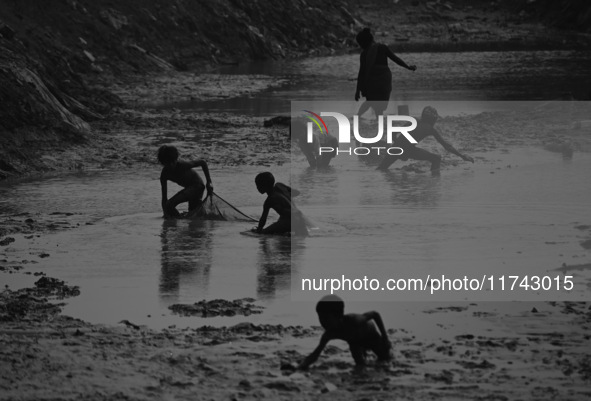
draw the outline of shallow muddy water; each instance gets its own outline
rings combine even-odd
[[[477,275],[490,274],[573,275],[577,287],[567,296],[574,301],[589,299],[591,252],[580,244],[589,238],[591,215],[589,207],[591,154],[582,152],[566,155],[532,147],[501,150],[484,146],[475,164],[447,165],[439,176],[432,176],[424,165],[418,172],[393,168],[388,172],[379,172],[359,158],[336,158],[328,171],[311,171],[297,154],[292,164],[271,168],[278,181],[289,182],[302,192],[296,203],[319,228],[308,238],[255,238],[239,234],[254,224],[237,221],[163,221],[160,212],[159,169],[135,171],[98,171],[0,186],[0,212],[7,215],[25,212],[74,213],[63,218],[80,225],[76,229],[33,237],[15,236],[16,241],[3,248],[1,257],[9,262],[28,260],[26,271],[42,272],[81,287],[81,296],[68,300],[63,313],[95,323],[116,323],[124,319],[157,328],[175,324],[180,326],[231,325],[247,319],[255,323],[317,324],[313,306],[320,295],[290,291],[305,277],[366,276],[382,278],[436,274]],[[576,52],[401,54],[406,61],[420,65],[416,74],[394,68],[394,100],[410,104],[415,99],[460,99],[467,102],[461,112],[479,112],[479,101],[494,99],[553,99],[591,84],[588,74],[591,54]],[[290,112],[290,100],[343,98],[353,96],[358,55],[348,55],[301,61],[288,66],[280,63],[229,68],[225,73],[263,73],[287,76],[292,84],[249,97],[216,102],[166,104],[186,110],[227,111],[261,116]],[[380,311],[390,327],[400,327],[427,335],[440,335],[442,326],[451,334],[466,330],[473,309],[492,316],[482,330],[512,330],[513,323],[499,324],[500,311],[515,315],[532,310],[532,303],[490,302],[494,294],[484,292],[479,296],[440,298],[433,302],[423,295],[412,302],[383,303],[387,294],[350,294],[347,310],[354,313],[372,309]],[[250,215],[259,218],[264,197],[257,192],[252,179],[263,167],[228,167],[213,169],[215,192]],[[266,308],[263,314],[228,318],[177,317],[170,312],[169,305],[221,298],[230,300],[250,296]],[[31,284],[36,278],[30,275],[1,273],[0,282],[13,288]],[[466,308],[450,317],[450,313],[437,313],[424,320],[417,316],[442,305]],[[544,309],[541,300],[556,299],[555,294],[534,294],[536,309]],[[565,264],[574,268],[558,270]]]
[[[414,73],[389,62],[393,77],[393,88],[391,100],[407,102],[411,100],[452,100],[483,101],[506,100],[554,100],[575,98],[588,100],[591,94],[591,52],[575,51],[532,51],[526,52],[514,51],[510,52],[476,52],[418,53],[398,54],[409,64],[416,64],[418,68]],[[175,107],[182,110],[221,111],[230,111],[256,116],[266,116],[278,114],[289,114],[291,101],[324,100],[353,100],[359,63],[359,54],[344,55],[289,61],[261,62],[221,68],[219,72],[227,74],[261,74],[284,78],[290,83],[279,87],[275,87],[257,94],[216,101],[191,101],[168,103],[163,107]]]
[[[561,265],[589,264],[590,252],[579,245],[585,233],[575,227],[591,222],[588,199],[591,194],[586,181],[591,164],[591,155],[577,152],[571,160],[542,149],[516,149],[488,154],[488,162],[445,169],[440,176],[397,170],[384,173],[372,170],[358,158],[336,158],[333,169],[323,172],[309,170],[302,161],[273,170],[278,180],[287,182],[292,173],[292,185],[302,191],[297,204],[320,227],[308,238],[255,238],[239,234],[254,224],[236,221],[165,221],[160,216],[158,170],[130,173],[96,172],[0,188],[4,201],[12,205],[12,212],[35,210],[82,213],[91,224],[55,234],[26,239],[21,235],[3,251],[7,259],[25,256],[39,263],[27,267],[81,287],[81,296],[68,300],[63,313],[92,322],[116,323],[124,319],[154,327],[172,325],[228,325],[243,321],[245,317],[219,318],[174,317],[168,309],[171,304],[216,299],[254,298],[266,309],[263,314],[249,317],[249,321],[279,324],[317,324],[313,309],[319,294],[290,292],[300,279],[320,274],[381,277],[397,277],[406,272],[419,278],[424,274],[493,274],[508,267],[516,274],[558,275]],[[429,297],[416,298],[418,302],[382,303],[383,297],[347,293],[347,297],[365,302],[349,303],[348,311],[380,310],[388,322],[401,322],[410,330],[427,330],[450,321],[446,313],[423,319],[412,318],[419,312],[441,306],[478,304],[479,310],[531,310],[530,304],[489,303],[475,295],[466,296],[466,302],[424,303]],[[259,168],[226,168],[212,171],[218,193],[246,213],[258,217],[263,199],[251,181]],[[573,270],[576,286],[570,299],[588,300],[590,269]],[[2,281],[14,288],[33,282],[33,276],[2,274]],[[455,329],[462,331],[461,314],[456,314]],[[503,330],[491,320],[490,329]],[[37,257],[44,252],[50,257]]]

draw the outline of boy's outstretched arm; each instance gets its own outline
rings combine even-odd
[[[457,150],[450,144],[446,141],[441,136],[438,132],[435,132],[433,136],[444,148],[445,150],[458,156],[464,160],[467,161],[474,163],[474,159],[471,157],[463,154]]]
[[[270,208],[267,203],[267,201],[265,201],[263,212],[259,221],[258,225],[256,229],[256,232],[261,233],[266,223],[266,222]]]
[[[400,66],[412,71],[414,71],[418,68],[414,65],[409,65],[399,57],[393,53],[389,47],[387,47],[387,57]]]
[[[298,369],[304,370],[308,368],[312,364],[316,361],[321,354],[323,350],[326,346],[328,342],[333,338],[325,332],[322,336],[319,344],[313,352],[309,355],[299,364]]]
[[[213,191],[212,180],[209,171],[208,166],[206,161],[202,159],[198,159],[200,160],[197,160],[192,163],[192,167],[201,167],[203,171],[204,175],[206,179],[206,187],[209,195]]]

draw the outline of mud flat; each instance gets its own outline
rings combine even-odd
[[[356,370],[344,344],[337,342],[329,346],[319,361],[307,371],[294,371],[293,366],[313,349],[320,335],[319,327],[256,325],[246,322],[231,327],[187,329],[172,327],[159,331],[154,331],[125,320],[116,326],[93,325],[61,315],[53,300],[57,295],[72,294],[72,288],[56,280],[44,278],[44,282],[33,289],[16,291],[4,290],[0,295],[0,400],[75,399],[99,400],[104,399],[159,400],[163,398],[217,400],[240,399],[292,399],[313,400],[328,396],[346,400],[424,399],[443,398],[474,400],[548,399],[581,400],[591,396],[588,386],[591,375],[591,360],[587,352],[591,314],[588,303],[539,304],[528,313],[497,314],[475,304],[468,306],[474,328],[484,319],[521,321],[522,329],[505,336],[494,336],[468,331],[448,339],[426,340],[421,333],[412,333],[400,328],[389,328],[395,359],[390,363],[378,364],[372,359],[364,370]],[[465,313],[467,308],[442,308],[423,310],[422,319],[436,313],[450,314],[450,321],[454,321],[454,314]],[[40,290],[48,283],[54,284],[52,290]]]
[[[477,400],[549,399],[578,400],[590,398],[591,358],[587,353],[591,315],[589,303],[540,303],[526,313],[494,312],[484,305],[419,310],[418,319],[428,319],[433,313],[450,315],[450,327],[462,320],[463,333],[450,337],[445,335],[446,328],[428,338],[423,333],[409,332],[396,322],[386,322],[396,355],[391,363],[378,365],[372,360],[364,371],[356,371],[344,343],[331,344],[321,358],[308,372],[294,371],[293,367],[313,349],[322,331],[317,327],[254,325],[247,321],[224,329],[206,326],[196,329],[173,327],[156,331],[123,319],[118,326],[94,325],[62,315],[60,306],[66,296],[76,296],[75,283],[66,283],[31,270],[35,258],[51,257],[44,254],[0,261],[1,274],[29,274],[39,276],[34,287],[18,290],[3,287],[0,296],[0,400],[76,399],[99,400],[107,399],[150,400],[173,399],[223,400],[258,399],[313,400],[325,397],[346,400],[376,400],[397,399],[430,400],[435,398]],[[267,166],[288,163],[290,143],[285,125],[264,127],[264,118],[217,113],[195,113],[149,107],[156,100],[176,99],[195,100],[219,99],[258,92],[284,82],[266,76],[230,77],[206,73],[169,72],[134,80],[109,82],[110,89],[126,103],[110,111],[108,118],[90,122],[91,134],[81,143],[53,143],[41,149],[37,171],[71,171],[99,169],[138,168],[154,165],[157,146],[166,143],[178,145],[186,156],[204,157],[221,167],[246,165]],[[566,155],[591,150],[585,125],[565,127],[564,123],[552,119],[549,106],[525,115],[516,114],[499,125],[495,114],[442,119],[441,130],[463,151],[484,153],[510,146],[537,145]],[[444,37],[442,48],[480,46],[502,34],[519,48],[529,30],[540,27],[519,24],[528,29],[511,31],[500,24],[498,33],[482,28],[486,15],[443,2],[429,2],[408,15],[446,21],[444,33],[439,24],[415,26],[413,19],[397,22],[394,8],[391,21],[369,10],[361,23],[372,21],[381,41],[401,44],[399,50],[434,49],[433,39]],[[0,247],[8,248],[16,236],[35,236],[92,223],[91,219],[65,211],[49,210],[13,214],[6,212],[0,218]],[[504,335],[491,335],[477,328],[482,321],[514,321],[516,329]],[[222,316],[226,301],[215,307]],[[581,242],[587,250],[588,230]],[[540,120],[548,129],[538,132]],[[536,43],[544,43],[544,37],[536,36]],[[396,29],[383,24],[392,21]],[[577,36],[573,48],[583,39]]]

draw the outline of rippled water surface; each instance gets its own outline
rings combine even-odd
[[[172,324],[203,325],[204,319],[173,317],[167,307],[175,303],[193,303],[204,299],[253,297],[268,308],[263,315],[254,316],[256,322],[315,324],[312,302],[318,297],[311,295],[306,302],[292,301],[289,283],[314,274],[330,265],[333,273],[356,275],[366,273],[394,276],[410,270],[417,274],[445,272],[468,274],[474,271],[494,273],[500,267],[512,266],[520,274],[557,274],[562,263],[588,262],[590,254],[579,245],[581,233],[575,226],[591,221],[588,205],[590,190],[585,178],[591,166],[591,155],[579,154],[566,162],[560,155],[540,149],[518,149],[496,155],[498,162],[445,170],[440,176],[396,170],[384,173],[371,170],[359,159],[337,159],[332,170],[322,172],[310,171],[303,164],[293,166],[292,185],[302,191],[299,207],[321,228],[308,239],[254,238],[239,234],[253,223],[214,221],[163,221],[158,210],[159,186],[157,170],[135,174],[102,172],[27,183],[2,189],[3,199],[21,209],[87,213],[99,220],[70,231],[12,243],[9,253],[51,254],[30,268],[81,286],[82,296],[69,300],[65,313],[91,321],[115,323],[123,319],[158,327]],[[251,182],[258,169],[224,169],[213,171],[219,194],[250,215],[259,216],[263,199]],[[588,273],[574,271],[582,286],[577,289],[577,298],[588,299]],[[394,319],[405,312],[405,303],[384,312]],[[284,166],[274,171],[279,180],[288,181],[290,170]],[[207,319],[207,324],[229,324],[242,318]],[[33,279],[19,274],[17,281]],[[366,306],[385,310],[374,303]]]
[[[300,158],[294,165],[272,168],[277,180],[289,183],[302,192],[297,204],[320,228],[308,239],[250,237],[240,234],[254,224],[236,221],[164,221],[160,213],[159,170],[92,172],[0,186],[1,212],[7,214],[36,211],[74,213],[70,218],[80,223],[79,228],[28,240],[20,236],[4,250],[7,258],[24,254],[38,262],[27,267],[80,286],[82,295],[67,301],[64,313],[93,322],[115,323],[123,319],[160,328],[172,324],[196,326],[233,324],[245,318],[182,318],[172,315],[167,307],[175,303],[193,303],[204,299],[252,297],[267,308],[264,314],[249,317],[254,323],[317,324],[314,311],[315,293],[303,301],[292,301],[291,284],[330,268],[341,274],[375,274],[386,278],[410,271],[417,275],[451,272],[469,274],[513,269],[521,274],[561,274],[560,265],[589,264],[591,252],[580,245],[586,234],[576,227],[591,224],[589,175],[591,155],[577,152],[570,158],[538,148],[518,148],[486,153],[486,162],[446,168],[438,177],[425,172],[378,172],[357,158],[336,158],[329,171],[310,171]],[[505,53],[423,53],[402,55],[407,61],[419,65],[417,74],[395,68],[393,99],[458,99],[475,101],[497,99],[553,99],[591,85],[588,52],[509,52]],[[279,63],[229,69],[226,73],[269,73],[290,76],[292,84],[254,96],[220,102],[175,104],[181,108],[231,111],[263,115],[289,112],[289,101],[310,97],[331,99],[353,96],[358,56],[348,55],[301,61],[289,66]],[[252,179],[261,169],[230,167],[211,171],[217,193],[249,215],[259,218],[264,197],[257,192]],[[420,329],[425,320],[413,319],[417,307],[407,303],[378,304],[368,299],[369,304],[354,304],[349,311],[380,310],[391,323],[404,319],[406,327]],[[579,282],[572,298],[589,299],[589,268],[570,271]],[[33,276],[2,274],[2,282],[14,287],[32,283]],[[432,318],[428,324],[435,325],[446,316]],[[43,251],[50,257],[37,257]]]

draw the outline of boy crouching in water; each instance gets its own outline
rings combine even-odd
[[[209,195],[213,192],[212,182],[206,161],[201,159],[190,161],[180,160],[178,151],[176,147],[168,145],[162,145],[158,151],[158,160],[163,166],[160,178],[162,193],[162,199],[161,203],[165,218],[176,217],[180,217],[180,214],[176,208],[180,203],[188,202],[189,213],[193,212],[197,212],[201,209],[203,194],[206,188]],[[167,196],[167,181],[171,181],[184,188],[168,200]],[[202,179],[197,172],[192,168],[201,167],[208,183],[205,185]]]
[[[391,345],[380,314],[374,311],[361,314],[344,314],[344,301],[336,295],[327,295],[318,302],[316,308],[320,323],[325,330],[316,349],[299,365],[297,369],[306,369],[317,360],[324,348],[330,340],[339,339],[347,342],[356,365],[360,367],[365,366],[365,352],[370,349],[377,357],[378,361],[391,361]]]
[[[288,235],[292,232],[299,236],[307,236],[308,232],[303,214],[295,205],[290,198],[293,196],[297,196],[299,192],[282,183],[275,183],[275,179],[271,172],[264,172],[257,175],[255,179],[255,183],[258,191],[262,194],[266,193],[268,195],[263,206],[263,211],[257,227],[253,231],[264,234],[283,234]],[[274,210],[279,214],[279,220],[264,229],[270,208]]]

